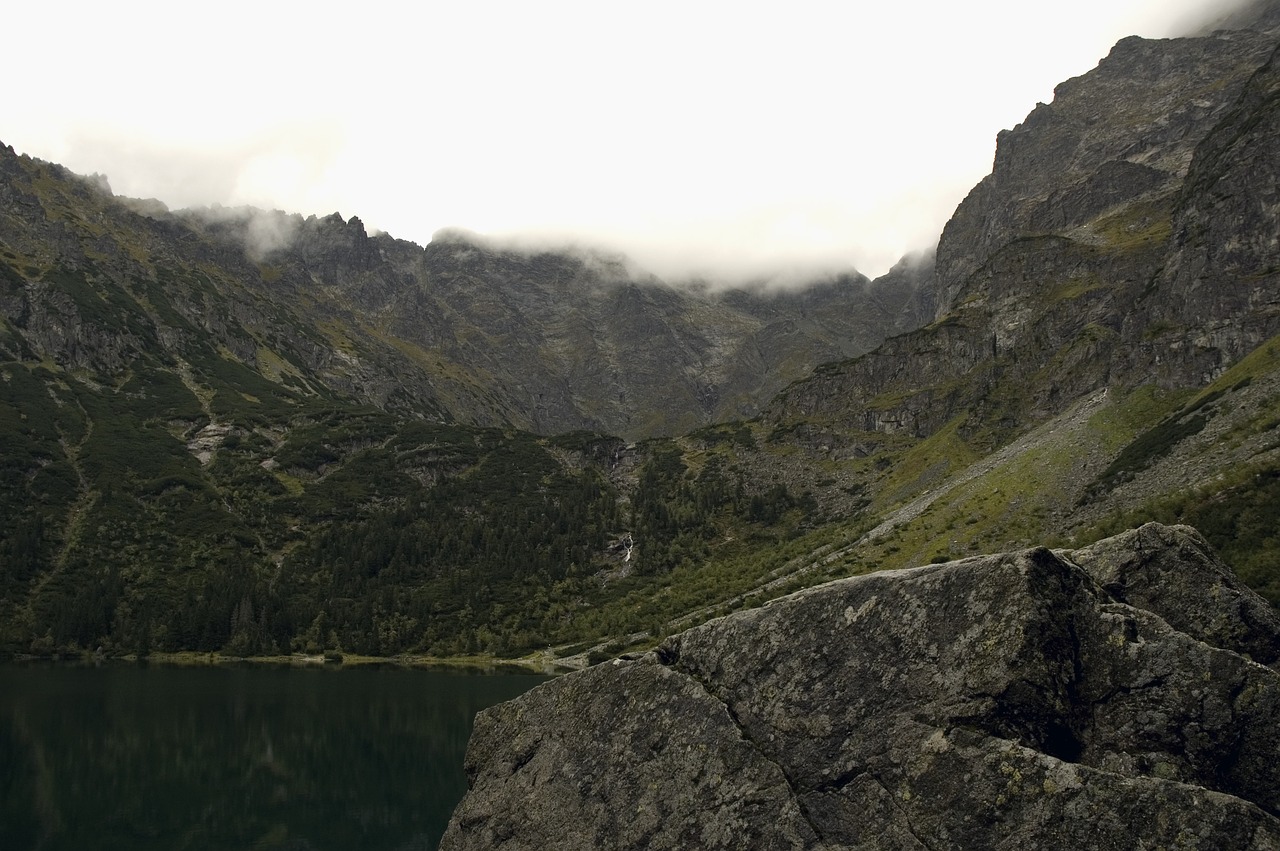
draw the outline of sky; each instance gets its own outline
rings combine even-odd
[[[382,2],[64,2],[41,0],[6,9],[6,87],[0,114],[0,143],[82,173],[104,173],[118,195],[159,199],[172,207],[245,204],[305,214],[359,216],[368,229],[425,244],[439,228],[461,228],[504,240],[564,242],[619,251],[659,276],[730,278],[824,265],[880,275],[906,253],[931,248],[957,204],[990,169],[998,131],[1015,126],[1062,81],[1089,71],[1123,36],[1169,37],[1240,6],[1239,0],[1075,0],[1050,4],[1020,0],[742,3],[714,2]]]

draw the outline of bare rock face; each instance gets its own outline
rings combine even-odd
[[[1185,526],[1170,527],[1152,523],[1071,553],[1071,559],[1083,567],[1114,599],[1159,615],[1172,627],[1206,643],[1249,656],[1254,661],[1274,667],[1280,659],[1280,614],[1246,586],[1214,555],[1209,544],[1195,530]]]
[[[1158,279],[1153,283],[1152,320],[1168,330],[1164,347],[1168,352],[1160,372],[1174,371],[1193,376],[1215,375],[1276,333],[1280,325],[1280,173],[1280,47],[1250,79],[1230,111],[1197,149],[1173,219],[1172,249]]]
[[[1039,104],[1016,129],[999,133],[992,173],[971,191],[944,229],[937,253],[939,319],[970,297],[966,279],[1003,246],[1016,239],[1083,224],[1112,206],[1178,188],[1186,174],[1196,147],[1232,107],[1246,81],[1275,47],[1272,36],[1249,32],[1217,32],[1211,37],[1163,40],[1123,38],[1093,71],[1058,85],[1052,104]]]
[[[1017,128],[1000,133],[992,172],[962,202],[940,236],[932,278],[935,323],[889,339],[865,356],[821,367],[776,395],[761,417],[786,434],[809,422],[841,423],[863,443],[867,434],[927,437],[961,417],[957,434],[986,448],[1001,444],[1105,387],[1124,390],[1147,384],[1173,389],[1202,387],[1280,331],[1280,58],[1276,33],[1246,29],[1193,38],[1158,40],[1124,39],[1093,71],[1059,85],[1052,103],[1038,105]],[[1280,14],[1278,0],[1269,0],[1234,21],[1264,25]]]
[[[1192,529],[1150,526],[1074,553],[1055,554],[1043,548],[838,581],[689,630],[643,657],[615,662],[556,680],[479,716],[467,757],[471,789],[456,811],[441,848],[825,848],[1280,848],[1280,675],[1231,648],[1274,659],[1278,636]]]

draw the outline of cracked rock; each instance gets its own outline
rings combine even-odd
[[[687,631],[642,658],[611,663],[555,680],[479,716],[466,761],[471,788],[456,812],[441,848],[726,848],[901,849],[1071,847],[1279,848],[1280,829],[1280,674],[1246,657],[1275,653],[1274,636],[1263,630],[1200,628],[1193,595],[1165,594],[1173,570],[1192,587],[1218,587],[1229,573],[1189,528],[1149,526],[1075,553],[1056,554],[1042,548],[836,581]],[[1254,610],[1245,588],[1217,594],[1237,611]]]

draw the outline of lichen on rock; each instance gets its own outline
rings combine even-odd
[[[441,848],[954,848],[1097,847],[1280,848],[1280,674],[1243,654],[1275,659],[1278,633],[1193,529],[1150,525],[1083,550],[1059,553],[1040,548],[836,581],[688,630],[640,658],[617,661],[553,681],[480,715],[467,758],[471,789],[456,811]]]

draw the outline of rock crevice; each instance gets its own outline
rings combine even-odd
[[[716,693],[712,685],[704,681],[693,672],[680,667],[677,658],[668,657],[666,662],[661,654],[655,654],[655,658],[671,670],[689,679],[710,698],[720,703],[728,717],[739,731],[743,741],[751,745],[762,759],[776,767],[790,791],[792,798],[797,801],[800,815],[819,838],[823,832],[809,819],[800,789],[788,772],[785,764],[775,759],[761,742],[755,740],[749,728],[743,724],[732,704]]]
[[[1280,644],[1278,624],[1258,614],[1245,590],[1191,528],[1149,525],[1085,549],[1057,554],[1043,548],[840,580],[691,629],[644,655],[555,680],[480,716],[467,758],[472,788],[456,812],[442,848],[931,848],[1102,847],[1274,848],[1280,843],[1280,674],[1244,654],[1266,659]],[[1124,589],[1124,603],[1105,588]]]

